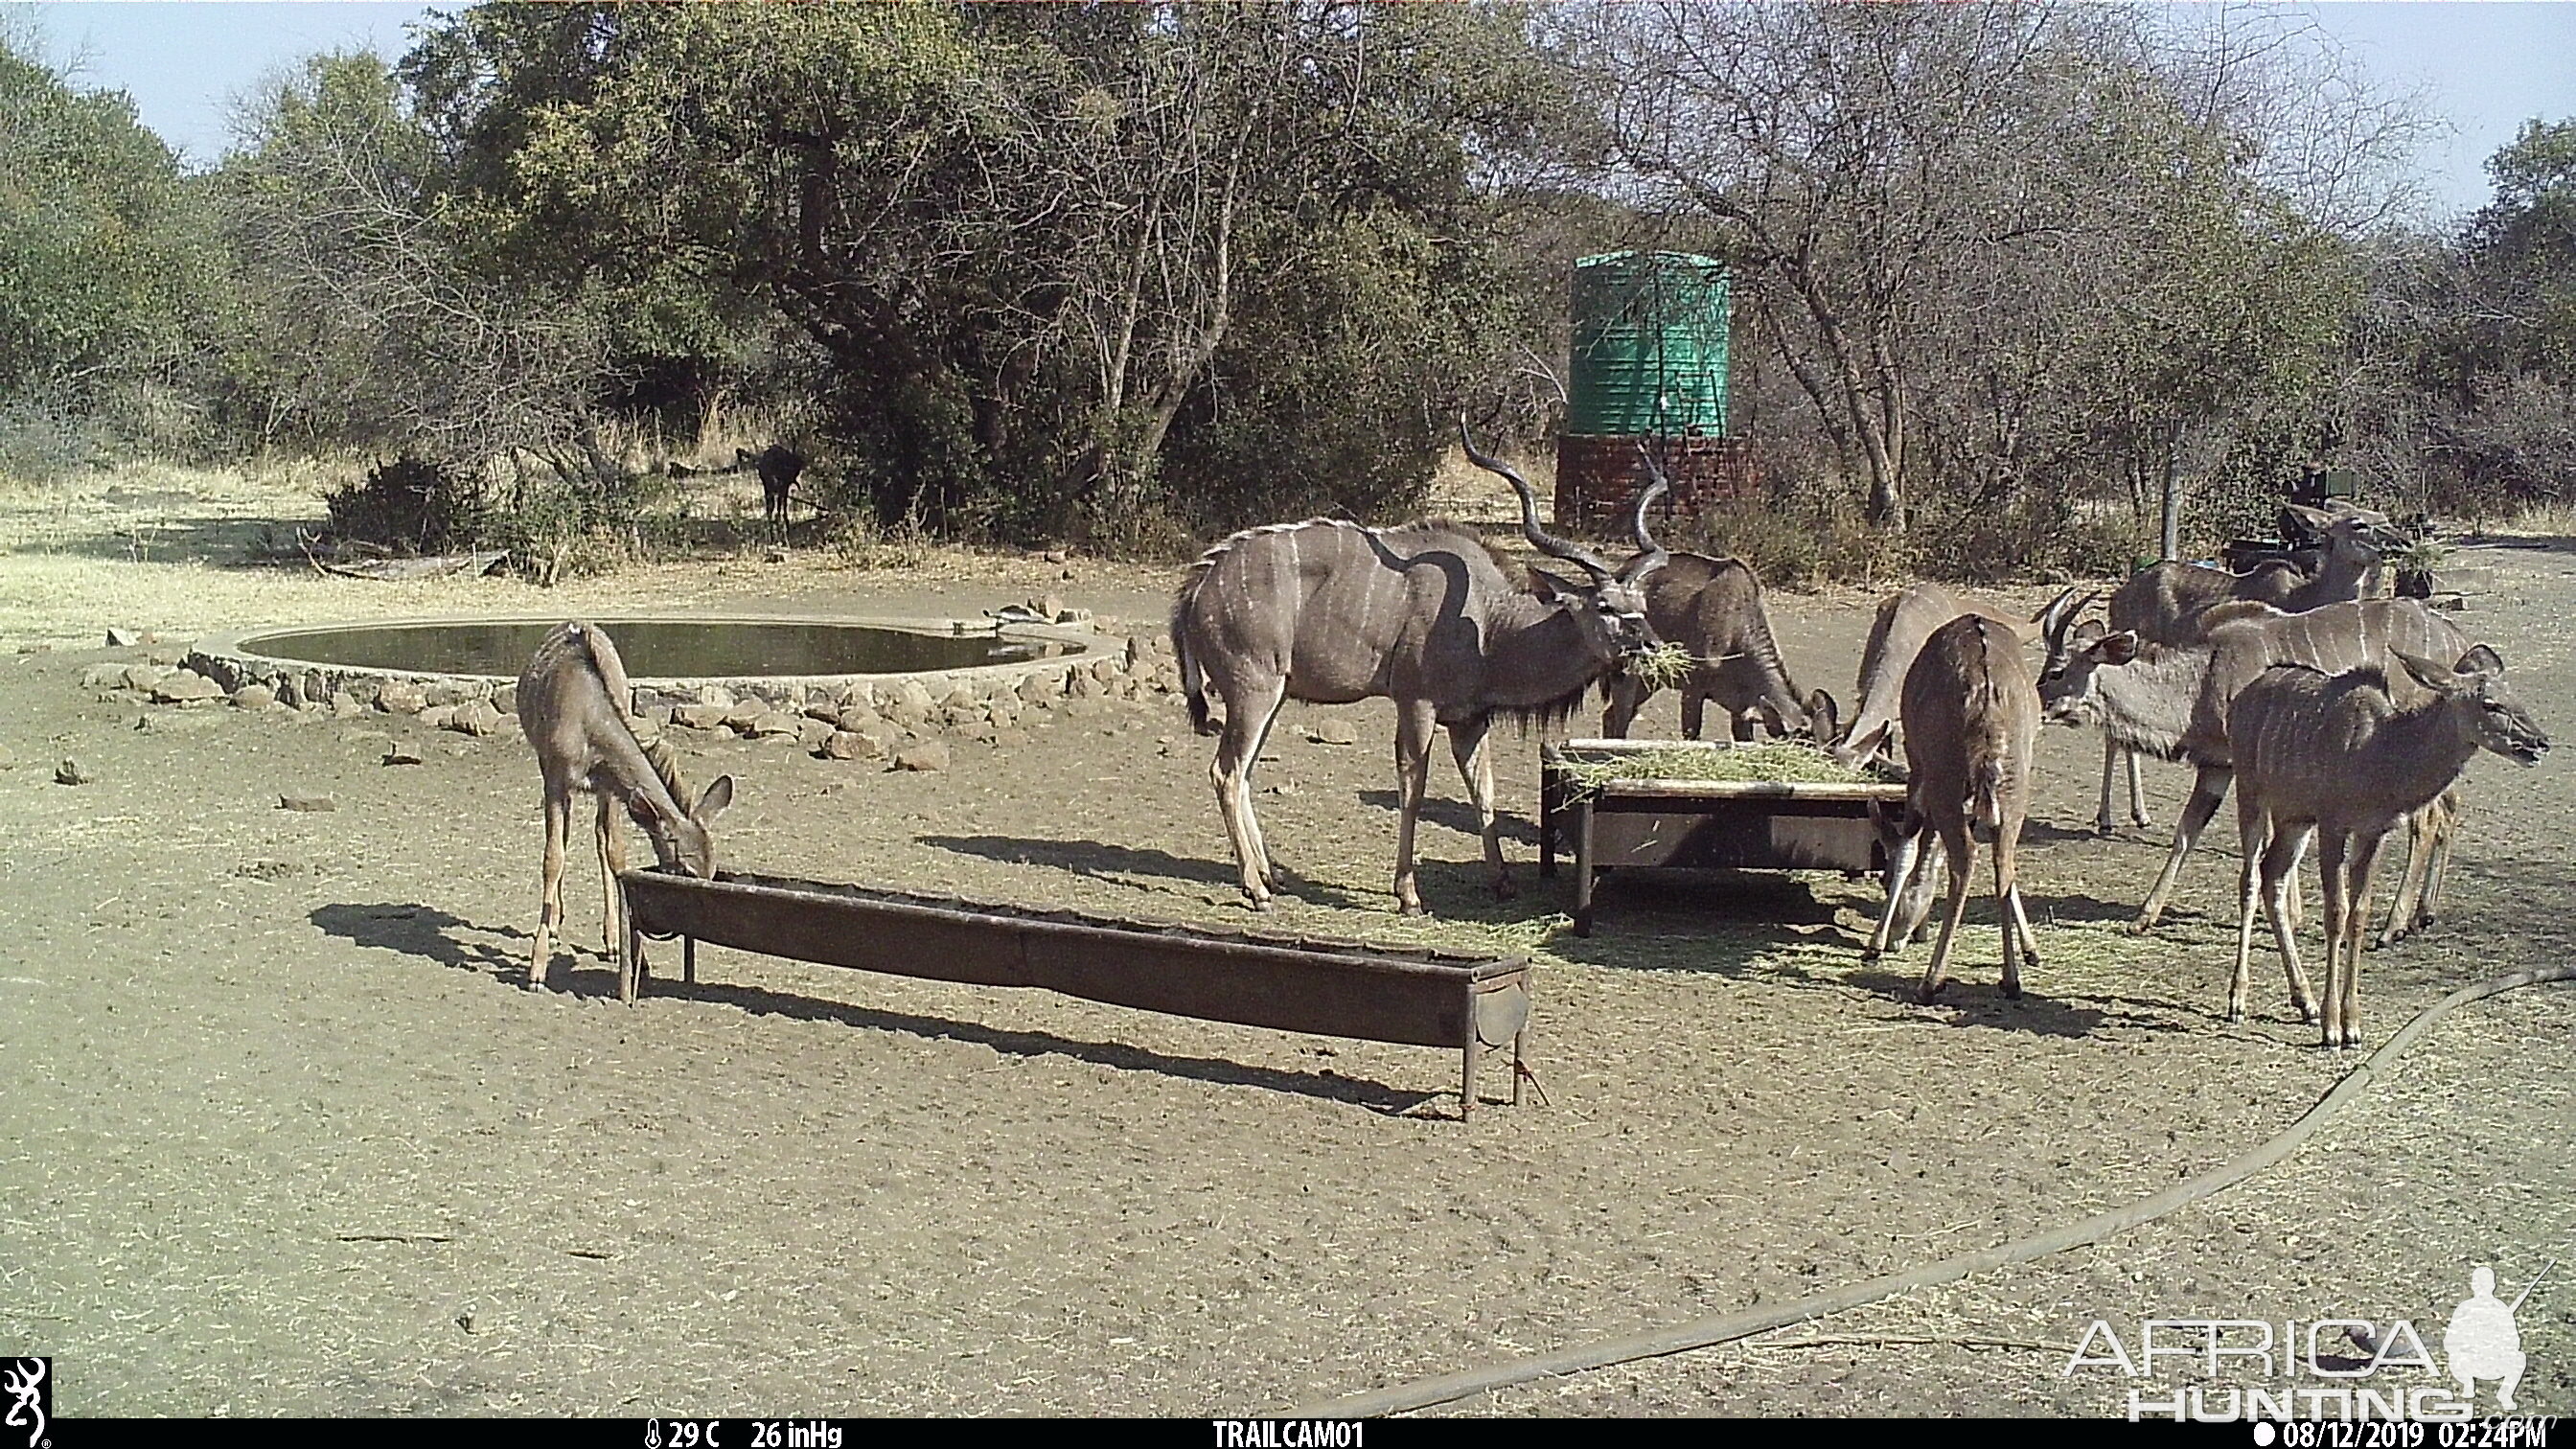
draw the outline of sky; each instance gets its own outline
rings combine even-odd
[[[143,121],[194,163],[212,162],[227,148],[229,102],[269,73],[317,50],[371,46],[392,57],[409,48],[404,27],[431,12],[463,7],[333,0],[121,0],[118,4],[45,0],[1,7],[35,19],[56,60],[80,62],[75,82],[90,88],[123,89],[134,97]],[[2334,0],[2277,6],[2315,20],[2393,91],[2423,90],[2455,133],[2429,147],[2422,159],[2438,215],[2458,215],[2485,203],[2490,193],[2481,165],[2529,119],[2576,119],[2576,0]]]

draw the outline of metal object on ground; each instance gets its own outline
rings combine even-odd
[[[1562,836],[1570,834],[1576,868],[1574,928],[1578,935],[1591,935],[1597,876],[1607,869],[1801,869],[1879,872],[1886,866],[1878,819],[1903,808],[1907,787],[1896,783],[1833,783],[1613,777],[1594,786],[1574,777],[1570,763],[1599,763],[1627,754],[1688,749],[1725,750],[1732,743],[1583,739],[1545,745],[1542,750],[1541,874],[1552,876]]]
[[[1478,958],[1425,950],[1389,951],[1343,941],[1266,937],[731,873],[705,880],[655,869],[622,873],[630,935],[619,997],[632,1002],[645,979],[644,933],[685,938],[684,979],[694,984],[696,942],[890,974],[982,985],[1039,987],[1084,999],[1183,1016],[1304,1033],[1462,1050],[1462,1117],[1472,1110],[1480,1052],[1508,1046],[1513,1052],[1512,1103],[1521,1102],[1531,974],[1526,958]]]

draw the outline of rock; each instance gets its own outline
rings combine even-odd
[[[385,685],[377,694],[376,705],[385,712],[406,715],[421,715],[434,704],[421,689],[398,682]],[[437,701],[437,707],[446,708],[452,705],[452,701]]]
[[[153,686],[152,695],[156,702],[180,704],[221,697],[225,692],[211,680],[192,671],[181,670],[163,679]]]
[[[1056,594],[1049,593],[1029,602],[1029,607],[1043,619],[1052,622],[1056,620],[1066,611],[1068,606],[1062,597]]]
[[[1139,637],[1129,637],[1125,642],[1123,658],[1128,669],[1132,671],[1146,658],[1148,652],[1143,640]]]
[[[143,636],[141,632],[117,627],[111,627],[106,630],[106,646],[113,648],[135,647],[143,643]]]
[[[306,703],[298,681],[293,675],[282,678],[276,687],[277,702],[291,709],[301,709]]]
[[[947,771],[951,764],[951,750],[945,742],[936,740],[924,740],[905,745],[894,752],[894,768],[908,771],[927,772]]]
[[[309,703],[329,703],[330,692],[322,674],[309,670],[301,679],[299,693],[303,701]]]
[[[97,782],[98,776],[94,769],[73,758],[66,758],[58,764],[54,776],[56,783],[64,785],[84,785]]]
[[[315,796],[281,795],[279,805],[281,809],[299,812],[326,812],[337,811],[336,800],[328,795]]]
[[[81,687],[88,690],[121,688],[124,684],[125,666],[117,664],[92,665],[82,673]]]
[[[1070,674],[1067,680],[1067,694],[1075,700],[1089,700],[1103,693],[1099,680],[1089,671],[1077,670]]]
[[[864,707],[873,710],[877,702],[876,692],[871,684],[862,680],[845,687],[838,698],[843,708]]]
[[[763,739],[799,736],[800,717],[778,710],[772,709],[756,717],[746,725],[737,727],[748,737]]]
[[[395,745],[384,752],[381,762],[387,766],[418,765],[424,763],[424,758],[417,749],[407,745]]]
[[[801,713],[807,718],[815,721],[837,724],[842,708],[837,702],[819,698],[806,704]]]
[[[427,706],[457,706],[474,697],[473,692],[451,683],[442,682],[429,685],[420,691]],[[379,703],[383,703],[381,695]]]
[[[1125,675],[1123,665],[1115,658],[1101,658],[1091,664],[1088,671],[1093,679],[1104,686],[1113,684]]]
[[[494,708],[504,715],[516,716],[517,686],[515,682],[502,686],[494,691],[490,697]],[[660,712],[662,719],[667,721],[668,708],[664,707]]]
[[[1082,608],[1068,607],[1061,611],[1053,622],[1060,626],[1078,627],[1087,626],[1093,622],[1094,616],[1091,610]],[[1073,571],[1067,570],[1064,576],[1068,581],[1073,578]]]
[[[738,731],[747,733],[750,725],[774,711],[774,706],[756,697],[740,700],[727,711],[723,722]]]
[[[159,667],[147,664],[137,664],[123,667],[122,674],[124,687],[144,691],[153,689],[166,672]]]
[[[939,716],[940,721],[946,728],[957,729],[986,722],[986,711],[980,704],[970,702],[966,704],[949,704],[942,707]]]
[[[925,715],[937,707],[939,703],[920,680],[908,678],[902,681],[896,692],[896,702],[900,705],[910,706]]]
[[[728,710],[738,701],[732,691],[720,685],[702,685],[697,690],[696,695],[698,704],[718,706]]]
[[[1276,796],[1294,796],[1300,793],[1299,789],[1293,781],[1284,781],[1267,786],[1266,793]]]
[[[808,718],[799,719],[797,727],[797,737],[801,746],[809,751],[816,751],[837,731],[833,723],[827,720]]]
[[[1031,743],[1033,737],[1026,731],[1015,727],[1003,727],[997,728],[992,742],[998,749],[1013,750],[1024,747]]]
[[[1043,561],[1051,564],[1062,565],[1069,562],[1069,554],[1063,550],[1048,550],[1043,555]]]
[[[1305,733],[1309,742],[1326,745],[1345,746],[1356,744],[1357,736],[1356,729],[1349,721],[1337,718],[1326,718],[1312,725]]]
[[[277,702],[275,691],[268,686],[253,684],[244,687],[234,692],[230,700],[235,707],[246,709],[262,709],[274,706]]]
[[[961,726],[956,732],[962,738],[988,743],[996,739],[999,733],[995,726],[984,722],[978,721]]]
[[[1033,673],[1024,677],[1014,693],[1025,703],[1043,708],[1051,705],[1062,693],[1061,678],[1045,673]]]
[[[885,717],[889,722],[909,728],[919,728],[928,724],[929,710],[908,699],[896,699],[886,707]]]
[[[869,724],[880,722],[882,718],[873,707],[863,702],[854,702],[843,706],[835,719],[840,730],[852,732],[859,731]]]
[[[716,729],[725,725],[731,704],[697,703],[674,708],[671,717],[674,723],[696,729]]]
[[[995,697],[986,703],[986,716],[995,725],[1004,728],[1015,726],[1021,716],[1022,706],[1014,696],[1003,695]]]
[[[340,718],[354,718],[366,713],[366,707],[347,691],[343,690],[333,692],[328,699],[333,716]]]
[[[452,728],[455,722],[457,713],[456,706],[442,705],[422,709],[416,712],[419,723],[425,728],[434,730]]]
[[[865,760],[886,758],[888,751],[883,742],[866,734],[845,730],[830,733],[819,748],[818,753],[824,758],[840,760]]]
[[[863,726],[857,733],[869,742],[869,751],[859,758],[883,758],[891,756],[906,737],[904,731],[893,722],[880,719]]]
[[[457,707],[452,727],[475,737],[490,737],[504,732],[506,726],[515,725],[515,716],[505,716],[487,699],[476,699]]]

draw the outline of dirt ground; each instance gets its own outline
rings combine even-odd
[[[537,772],[525,745],[422,732],[415,721],[157,705],[79,684],[87,665],[162,652],[94,648],[110,624],[168,632],[363,616],[734,608],[965,616],[1042,591],[1154,628],[1175,572],[936,553],[893,571],[741,558],[652,567],[546,592],[499,580],[380,585],[238,563],[256,533],[318,511],[273,489],[191,475],[0,501],[0,806],[21,823],[0,875],[0,1351],[54,1354],[61,1414],[1254,1414],[1800,1295],[2029,1235],[2150,1194],[2270,1138],[2353,1066],[2291,1018],[2268,950],[2251,1022],[2218,1020],[2234,936],[2232,810],[2156,936],[2124,930],[2163,851],[2161,831],[2090,834],[2099,741],[2051,728],[2022,869],[2043,957],[2018,1004],[1999,998],[1992,902],[1974,903],[1946,999],[1912,1004],[1926,949],[1862,967],[1875,886],[1791,875],[1611,884],[1594,938],[1569,933],[1570,884],[1532,876],[1536,743],[1507,736],[1498,767],[1522,896],[1492,900],[1455,773],[1440,764],[1421,844],[1427,925],[1393,915],[1391,709],[1347,706],[1358,745],[1310,742],[1321,709],[1290,707],[1258,803],[1290,887],[1268,929],[1532,954],[1539,1103],[1458,1118],[1452,1055],[1171,1019],[1081,1002],[703,951],[700,983],[617,1004],[586,849],[567,884],[573,948],[544,994],[524,987],[541,841]],[[2142,1318],[2410,1320],[2432,1350],[2479,1263],[2509,1299],[2576,1243],[2576,1090],[2566,1066],[2576,993],[2558,985],[2468,1006],[2282,1168],[2112,1242],[1719,1348],[1533,1384],[1449,1406],[1466,1414],[2124,1414],[2129,1390],[2197,1381],[2067,1366],[2096,1318],[2133,1348]],[[1068,707],[1017,751],[960,742],[955,769],[915,775],[676,729],[693,781],[730,770],[741,790],[718,835],[728,868],[1245,926],[1199,740],[1163,698]],[[2462,983],[2565,958],[2575,776],[2479,759],[2445,920],[2365,963],[2365,1023],[2374,1041]],[[2462,621],[2501,650],[2547,726],[2575,688],[2576,539],[2522,539],[2487,554],[2497,584]],[[2520,1306],[2524,1411],[2576,1413],[2576,1253]],[[1773,596],[1773,619],[1801,683],[1848,691],[1871,600],[1858,594]],[[2169,823],[2188,775],[2153,767],[2154,808]],[[280,810],[282,793],[331,796],[330,813]],[[421,765],[382,765],[388,740],[420,746]],[[1676,731],[1667,694],[1641,732]],[[56,784],[65,756],[97,778]]]

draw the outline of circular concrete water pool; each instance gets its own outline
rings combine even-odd
[[[893,696],[912,684],[934,701],[963,690],[977,698],[1019,689],[1033,676],[1059,680],[1099,642],[1087,627],[944,620],[668,616],[591,620],[612,638],[636,688],[637,708],[698,703],[720,695],[802,705],[815,694]],[[513,685],[539,641],[560,618],[398,620],[263,628],[202,640],[186,662],[228,690],[265,683],[286,698],[322,700],[344,691],[363,703],[399,686],[460,698],[501,696]]]

